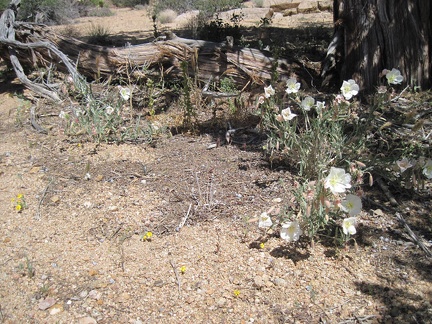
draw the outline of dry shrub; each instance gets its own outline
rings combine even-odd
[[[70,37],[77,38],[81,37],[81,33],[80,32],[75,26],[71,25],[67,25],[58,31],[59,33],[59,34]]]
[[[167,9],[162,11],[158,14],[158,18],[160,22],[160,23],[164,24],[168,23],[172,23],[175,19],[177,17],[177,13],[173,10],[169,9]]]

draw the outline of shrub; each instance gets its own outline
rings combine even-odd
[[[0,0],[0,11],[6,10],[5,9],[9,6],[7,5],[11,2],[7,0]]]
[[[71,1],[65,0],[31,0],[22,2],[18,15],[18,19],[24,21],[35,21],[38,16],[38,22],[49,24],[62,24],[66,23],[72,19],[76,18],[80,16],[79,7],[74,5]]]
[[[168,9],[162,11],[158,14],[158,18],[160,22],[160,23],[164,24],[173,22],[177,16],[177,14],[174,10]]]
[[[117,6],[118,7],[133,7],[131,8],[138,6],[144,6],[149,4],[149,0],[112,0],[113,5]]]
[[[96,7],[94,8],[90,8],[88,11],[87,16],[94,17],[104,17],[111,16],[115,15],[113,13],[109,8],[105,7]]]
[[[262,8],[264,5],[264,0],[253,0],[253,3],[255,7]]]
[[[89,35],[88,42],[92,44],[101,45],[110,45],[111,43],[110,39],[109,38],[110,34],[110,30],[106,27],[98,24],[96,25],[92,24],[89,30]]]
[[[162,0],[156,2],[153,6],[153,10],[155,14],[157,14],[162,11],[166,9],[171,9],[177,12],[182,13],[193,10],[199,10],[203,13],[208,17],[212,17],[214,13],[240,7],[241,7],[242,0],[217,0],[213,1],[201,0]]]

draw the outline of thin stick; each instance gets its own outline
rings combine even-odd
[[[432,257],[432,253],[424,244],[421,238],[416,235],[410,228],[400,213],[396,212],[395,215],[399,221],[404,227],[408,234],[415,243],[426,253],[427,257],[431,258]]]
[[[30,118],[31,124],[39,133],[48,134],[48,132],[39,125],[36,120],[35,106],[32,106],[30,109]]]
[[[185,224],[189,216],[191,210],[192,204],[191,202],[189,205],[189,206],[188,210],[185,216],[182,220],[179,225],[176,229],[176,230],[178,233]]]
[[[174,271],[176,277],[178,288],[179,297],[181,297],[181,283],[176,266],[175,266],[173,261],[170,259],[169,261]]]
[[[52,177],[50,181],[48,184],[45,188],[39,201],[38,206],[38,208],[35,217],[37,220],[41,220],[41,213],[40,209],[43,202],[48,192],[48,190],[51,184],[52,184],[54,180]]]
[[[399,205],[395,198],[394,197],[391,193],[388,188],[381,179],[378,178],[376,181],[380,187],[383,191],[386,196],[389,200],[392,206],[398,206]]]

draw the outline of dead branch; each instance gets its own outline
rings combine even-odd
[[[396,212],[395,215],[399,221],[404,227],[408,234],[415,244],[416,244],[424,251],[427,256],[427,257],[431,258],[432,256],[432,252],[426,246],[423,242],[423,240],[414,233],[408,225],[405,220],[400,213]]]
[[[188,62],[188,75],[204,82],[210,78],[218,80],[222,77],[232,77],[238,87],[253,83],[263,85],[270,80],[275,73],[279,74],[281,80],[287,79],[294,66],[286,60],[277,60],[256,49],[235,47],[229,42],[218,43],[200,40],[194,40],[178,37],[173,33],[154,42],[118,48],[111,48],[88,44],[73,38],[56,34],[45,25],[20,22],[16,22],[14,12],[10,10],[3,13],[0,23],[0,57],[12,63],[17,74],[23,84],[36,93],[56,101],[60,100],[56,90],[46,85],[36,84],[32,82],[26,77],[23,66],[54,66],[61,72],[69,73],[78,87],[83,87],[81,75],[95,79],[112,79],[118,77],[127,77],[135,79],[148,77],[148,71],[139,71],[138,67],[145,67],[149,70],[163,71],[164,77],[183,77],[182,62]],[[21,0],[11,0],[17,3]],[[7,47],[8,51],[1,51]]]

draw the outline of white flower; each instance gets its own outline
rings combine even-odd
[[[316,103],[316,107],[318,111],[324,109],[325,107],[325,102],[317,101]]]
[[[407,171],[406,170],[414,166],[414,164],[413,162],[408,160],[407,158],[403,158],[402,160],[396,161],[396,163],[400,169],[402,174],[403,172]]]
[[[344,234],[347,235],[349,234],[352,235],[356,234],[356,230],[355,226],[356,222],[356,218],[354,217],[349,217],[351,218],[346,218],[343,220],[342,227]]]
[[[306,111],[309,111],[315,104],[315,99],[310,96],[308,96],[304,98],[301,103],[301,107]]]
[[[264,87],[265,94],[265,98],[268,98],[275,94],[275,91],[271,85],[267,86],[269,87]]]
[[[350,183],[351,179],[351,175],[349,173],[345,173],[345,170],[340,168],[331,167],[329,175],[326,177],[324,185],[325,188],[329,188],[333,194],[346,192],[345,191],[346,189],[351,188],[351,184]]]
[[[293,93],[297,93],[299,90],[301,85],[300,85],[295,78],[289,78],[287,82],[287,89],[285,90],[288,94]]]
[[[352,194],[348,194],[344,200],[341,203],[340,207],[343,211],[348,212],[349,216],[354,216],[360,213],[362,208],[362,203],[361,198],[357,196]]]
[[[285,121],[289,121],[293,119],[293,118],[297,116],[297,114],[292,113],[289,107],[287,108],[282,110],[281,113],[282,116]]]
[[[345,99],[350,100],[353,96],[357,95],[359,91],[359,87],[357,83],[352,79],[351,79],[347,81],[343,81],[343,83],[340,89]]]
[[[107,115],[111,115],[114,111],[114,108],[111,106],[107,106],[105,109],[105,111]]]
[[[282,224],[282,228],[280,234],[281,238],[289,242],[296,241],[299,239],[299,238],[303,233],[298,222],[296,221],[292,221],[294,222],[289,222]]]
[[[403,76],[402,76],[400,71],[394,68],[390,71],[386,70],[383,71],[383,73],[386,77],[388,83],[391,84],[400,84],[403,80]]]
[[[61,119],[65,119],[68,115],[67,113],[62,110],[59,114],[59,116]]]
[[[260,215],[259,220],[258,228],[268,228],[272,226],[272,221],[269,215],[265,212],[264,212]]]
[[[263,97],[265,96],[259,96],[258,101],[258,103],[259,105],[264,103],[265,98]]]
[[[120,88],[120,94],[123,99],[123,100],[127,101],[130,98],[131,92],[129,88]]]
[[[423,173],[428,179],[432,179],[432,161],[430,158],[425,164],[423,168]]]

